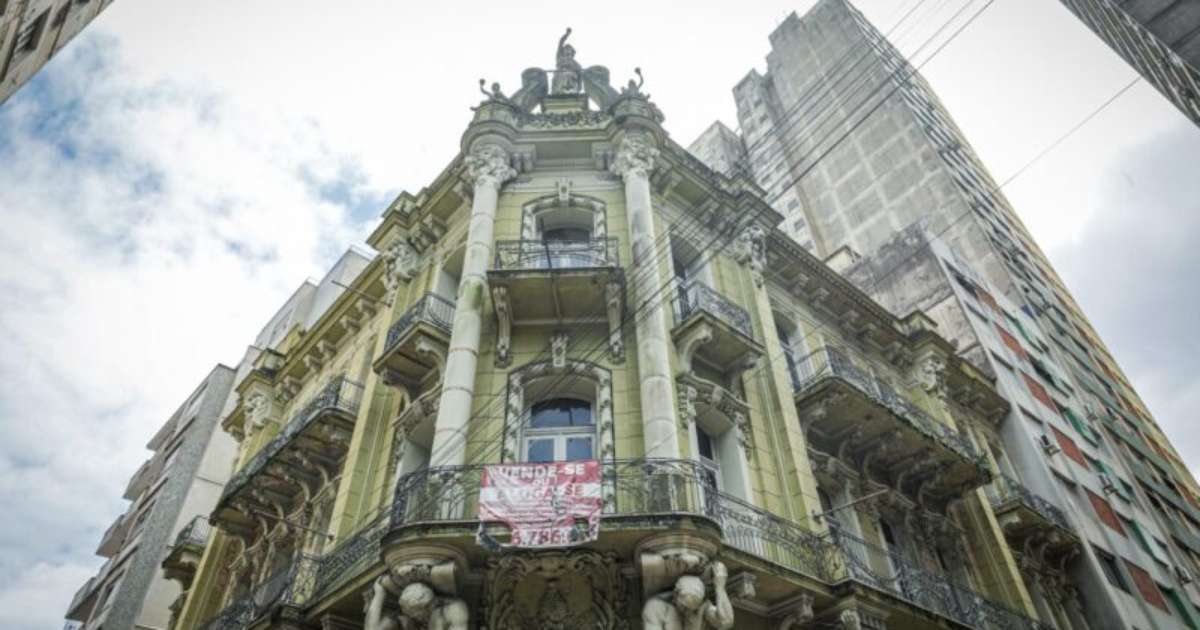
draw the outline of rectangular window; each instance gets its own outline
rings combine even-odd
[[[1144,600],[1148,603],[1156,607],[1165,612],[1170,613],[1165,600],[1149,573],[1137,565],[1125,558],[1124,562],[1136,587]]]
[[[978,297],[980,301],[986,304],[994,310],[998,314],[1002,315],[1004,312],[990,293],[981,289],[978,293]]]
[[[1032,396],[1047,407],[1057,412],[1057,408],[1044,386],[1023,372],[1020,373]]]
[[[1171,604],[1175,611],[1189,628],[1196,629],[1197,626],[1188,607],[1183,600],[1175,590],[1159,585],[1159,588]]]
[[[15,51],[21,53],[28,53],[37,49],[40,43],[41,37],[48,17],[49,9],[46,9],[33,20],[28,23],[18,32],[15,47]]]
[[[1060,406],[1059,410],[1061,414],[1072,426],[1078,433],[1094,445],[1098,445],[1100,441],[1099,435],[1080,419],[1071,408],[1064,406]]]
[[[1111,585],[1127,593],[1129,592],[1128,585],[1117,564],[1114,556],[1097,547],[1093,547],[1096,553],[1106,578]]]
[[[1028,360],[1028,355],[1018,340],[997,323],[995,326],[1004,344],[1021,360]]]
[[[1125,529],[1133,532],[1133,537],[1147,553],[1153,557],[1154,553],[1149,542],[1141,528],[1135,521],[1125,518],[1124,516],[1118,515]]]
[[[1095,512],[1101,521],[1111,529],[1116,532],[1124,536],[1126,535],[1120,519],[1107,500],[1084,487],[1084,489]]]
[[[1057,442],[1064,453],[1070,458],[1085,469],[1090,470],[1088,464],[1084,455],[1071,438],[1064,434],[1055,427],[1050,426]]]

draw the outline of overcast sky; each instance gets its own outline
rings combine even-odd
[[[731,88],[751,67],[763,68],[768,34],[789,10],[804,11],[812,0],[672,3],[462,3],[119,0],[0,111],[0,443],[0,627],[57,628],[72,594],[103,562],[92,554],[104,529],[127,507],[119,495],[145,456],[144,443],[216,362],[233,363],[269,315],[306,276],[319,276],[347,246],[362,242],[387,202],[401,189],[418,190],[454,156],[482,76],[515,90],[522,68],[552,65],[556,40],[568,24],[582,64],[606,64],[620,84],[639,66],[674,138],[685,145],[716,118],[735,124]],[[1200,224],[1200,133],[1143,81],[1005,190],[1189,463],[1200,462],[1200,432],[1191,421],[1200,401],[1196,334]],[[997,179],[1005,179],[1131,79],[1134,72],[1060,6],[1051,0],[999,0],[924,68],[925,74]],[[912,51],[967,0],[928,0],[894,36],[902,50]],[[885,30],[914,0],[863,0],[863,11]]]

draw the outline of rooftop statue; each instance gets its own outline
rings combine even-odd
[[[575,48],[566,42],[572,31],[569,26],[559,40],[556,52],[556,67],[550,93],[557,94],[576,94],[580,92],[580,74],[583,70],[581,66],[575,59]]]

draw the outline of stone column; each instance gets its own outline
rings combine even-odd
[[[633,306],[636,316],[637,351],[645,457],[678,458],[680,450],[669,356],[670,343],[662,294],[656,294],[665,282],[655,255],[656,237],[649,180],[658,152],[649,133],[630,133],[623,138],[611,168],[624,182],[626,212],[632,252]]]
[[[467,425],[471,414],[485,298],[487,291],[486,272],[491,258],[495,215],[501,186],[517,174],[510,165],[508,153],[503,147],[491,143],[476,145],[465,160],[469,176],[475,186],[462,273],[459,286],[431,455],[430,466],[451,466],[464,464]]]

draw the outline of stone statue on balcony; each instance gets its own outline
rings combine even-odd
[[[376,580],[367,599],[364,630],[468,630],[469,610],[465,602],[457,598],[440,596],[428,585],[423,582],[412,582],[398,592],[398,613],[385,614],[384,605],[388,597],[398,589],[390,576],[385,575]]]
[[[718,560],[710,564],[715,601],[706,601],[706,586],[700,577],[693,575],[681,575],[676,581],[672,590],[654,596],[647,600],[643,608],[642,617],[644,630],[728,630],[734,626],[734,611],[726,592],[727,568]]]

